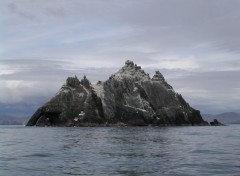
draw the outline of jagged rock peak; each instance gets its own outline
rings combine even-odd
[[[135,62],[128,60],[125,62],[125,66],[122,68],[127,69],[140,70],[141,70],[141,66],[139,66],[136,64],[133,63]],[[143,69],[142,71],[144,72]]]
[[[86,77],[85,75],[84,75],[82,80],[80,82],[82,85],[88,89],[91,87],[91,83],[90,82]]]
[[[133,65],[134,64],[133,61],[129,60],[126,60],[125,63],[125,65]]]
[[[76,75],[74,76],[76,77],[68,77],[66,81],[66,85],[70,87],[78,87],[80,84],[80,82]]]
[[[126,69],[130,70],[128,69],[137,70],[141,70],[141,66],[136,66],[138,65],[133,63],[135,62],[128,60],[124,63],[126,64],[122,67],[122,69]]]
[[[137,81],[138,80],[150,80],[149,74],[145,73],[145,72],[142,68],[141,70],[141,66],[139,66],[132,61],[128,60],[125,63],[125,64],[118,72],[111,76],[114,77],[114,76],[121,77],[135,77]]]
[[[165,79],[161,73],[159,72],[161,71],[156,71],[155,74],[152,79],[154,81],[165,81]]]

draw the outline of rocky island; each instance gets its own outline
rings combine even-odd
[[[128,60],[122,68],[117,72],[109,77],[109,79],[103,82],[100,81],[96,84],[91,84],[85,75],[80,81],[76,76],[67,78],[66,82],[54,97],[35,112],[27,123],[27,126],[112,126],[117,125],[136,126],[155,125],[159,126],[176,125],[209,125],[202,118],[199,111],[194,109],[184,100],[182,96],[174,91],[172,87],[167,83],[162,74],[158,70],[152,78],[139,66]]]

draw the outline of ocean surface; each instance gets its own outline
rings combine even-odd
[[[70,175],[108,175],[137,176],[144,175],[149,176],[154,175],[159,176],[163,175],[180,176],[195,176],[204,175],[215,176],[219,175],[226,176],[240,176],[240,125],[229,125],[231,126],[209,127],[89,127],[64,128],[62,127],[46,127],[0,126],[0,176],[42,176],[49,175],[53,176]]]

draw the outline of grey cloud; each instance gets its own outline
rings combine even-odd
[[[97,82],[99,80],[103,80],[107,79],[109,75],[119,69],[116,68],[107,68],[101,67],[103,68],[89,67],[85,68],[80,65],[74,65],[74,63],[65,61],[57,60],[37,60],[36,58],[31,60],[27,59],[23,59],[21,60],[17,59],[13,60],[4,60],[0,61],[1,66],[7,66],[2,68],[2,71],[10,71],[10,74],[1,75],[1,79],[6,81],[11,80],[17,80],[47,82],[56,81],[55,83],[60,81],[63,82],[69,76],[73,76],[77,75],[81,79],[84,75],[88,75],[90,80],[93,82]]]
[[[18,15],[23,17],[24,18],[32,20],[36,20],[38,19],[33,16],[24,12],[25,11],[20,11],[17,6],[16,4],[12,3],[11,2],[8,6],[8,9],[10,13],[14,13]]]
[[[2,4],[4,4],[5,3],[7,8],[4,10],[7,12],[18,18],[18,17],[22,17],[24,19],[30,20],[30,21],[34,22],[39,22],[44,21],[46,17],[51,18],[51,17],[62,18],[65,16],[64,4],[61,5],[61,1],[42,1],[20,0],[22,1],[14,0],[7,0],[7,1]]]
[[[189,72],[181,76],[176,79],[169,79],[169,82],[174,86],[176,90],[183,94],[183,95],[190,103],[204,112],[217,113],[223,111],[239,111],[240,103],[240,89],[239,91],[240,84],[238,80],[239,79],[240,71],[213,71],[209,72]]]
[[[49,17],[54,16],[55,13],[51,14],[51,11],[58,13],[61,20],[56,23],[66,26],[66,21],[70,26],[76,24],[95,23],[99,26],[105,25],[116,29],[120,26],[128,26],[133,29],[135,34],[130,33],[130,37],[120,37],[119,40],[111,40],[112,44],[120,48],[126,45],[131,46],[136,45],[149,46],[160,52],[176,52],[176,49],[183,48],[188,48],[203,43],[208,43],[220,49],[229,52],[239,52],[240,41],[238,38],[240,24],[237,22],[240,16],[239,10],[240,2],[236,0],[228,1],[224,0],[212,1],[194,1],[188,0],[178,1],[120,1],[88,1],[64,1],[28,1],[16,1],[10,2],[26,13],[31,14],[28,16],[35,16],[45,22],[50,21]]]
[[[147,28],[164,27],[183,27],[186,29],[190,27],[196,31],[205,30],[206,33],[212,28],[211,33],[216,32],[215,34],[219,33],[224,36],[225,32],[230,32],[234,34],[238,31],[239,25],[236,21],[240,15],[238,11],[240,4],[239,0],[233,0],[229,1],[225,0],[201,1],[182,0],[182,1],[177,0],[163,1],[159,0],[125,1],[95,1],[97,0],[89,1],[84,1],[72,0],[70,4],[69,1],[34,1],[24,0],[22,1],[9,1],[12,5],[17,6],[23,11],[27,11],[32,16],[37,15],[44,20],[49,20],[49,15],[60,14],[60,18],[64,13],[66,17],[80,23],[90,20],[102,22],[107,22],[111,23],[118,22],[114,24],[123,24],[132,26],[134,25]],[[45,13],[44,9],[48,9],[49,13]],[[232,26],[238,27],[233,29]],[[52,11],[56,11],[55,13],[51,13]],[[213,31],[214,29],[218,29],[217,31]],[[43,13],[38,13],[39,11]],[[217,27],[221,26],[221,28]]]

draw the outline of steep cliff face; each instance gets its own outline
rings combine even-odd
[[[37,110],[33,115],[27,124],[27,126],[82,126],[95,126],[122,125],[205,125],[209,124],[203,120],[198,110],[191,108],[187,102],[183,99],[181,95],[177,94],[169,84],[165,80],[162,74],[158,70],[152,78],[139,67],[131,61],[126,61],[125,65],[116,73],[110,76],[108,80],[104,82],[99,82],[95,85],[93,85],[88,81],[86,77],[79,81],[77,77],[69,78],[59,91],[52,99]]]

